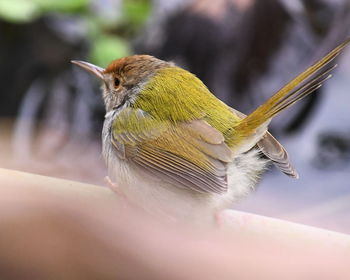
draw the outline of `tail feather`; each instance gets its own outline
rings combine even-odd
[[[272,107],[269,113],[271,117],[276,116],[275,115],[294,104],[295,103],[313,92],[321,87],[325,81],[332,77],[333,76],[329,73],[338,66],[335,64],[324,71],[313,79],[301,85],[301,86],[284,97]]]
[[[329,74],[337,65],[330,65],[330,64],[350,42],[350,38],[349,38],[319,61],[310,67],[287,84],[252,113],[245,118],[237,125],[235,129],[239,134],[243,138],[248,136],[255,132],[257,128],[271,120],[275,116],[282,111],[316,90],[321,87],[324,82],[332,76]]]

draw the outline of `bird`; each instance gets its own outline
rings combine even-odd
[[[105,69],[85,61],[75,60],[70,61],[98,77],[102,82],[102,94],[106,111],[102,133],[102,153],[107,167],[108,177],[129,201],[152,213],[163,213],[168,217],[189,221],[212,221],[216,215],[252,191],[271,162],[283,173],[293,178],[298,178],[298,173],[291,163],[287,151],[268,131],[268,126],[272,118],[321,87],[324,82],[331,77],[330,72],[338,65],[332,62],[350,41],[348,39],[303,72],[290,81],[250,114],[246,115],[230,107],[216,97],[195,75],[171,62],[164,61],[149,55],[134,55],[113,60]]]

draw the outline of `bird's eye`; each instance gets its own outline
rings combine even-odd
[[[115,78],[114,81],[114,87],[117,88],[120,86],[120,80],[117,78]]]

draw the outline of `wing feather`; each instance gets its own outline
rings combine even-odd
[[[183,188],[187,188],[202,193],[222,193],[227,191],[227,163],[232,162],[232,153],[229,147],[225,144],[223,135],[204,120],[197,120],[189,122],[178,123],[176,126],[172,124],[153,119],[150,115],[138,109],[126,108],[126,112],[119,113],[112,126],[112,142],[117,151],[117,155],[122,155],[126,159],[130,160],[140,167],[141,167],[171,183]]]
[[[209,172],[206,170],[200,168],[194,164],[183,159],[176,155],[153,150],[149,151],[147,149],[143,149],[134,159],[134,161],[153,172],[157,171],[181,183],[180,187],[187,187],[193,190],[201,192],[213,192],[218,193],[226,191],[226,171],[223,167],[224,172],[220,172],[222,175],[217,174],[218,172]]]
[[[287,152],[281,144],[268,132],[267,132],[257,144],[260,149],[264,155],[265,154],[274,164],[274,165],[287,175],[294,178],[298,178],[299,176],[296,170],[292,164],[290,163],[289,156]]]

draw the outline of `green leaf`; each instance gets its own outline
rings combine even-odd
[[[123,5],[123,13],[127,20],[132,24],[139,26],[143,24],[145,22],[149,15],[151,10],[151,5],[149,0],[124,0]]]
[[[128,43],[122,39],[117,37],[104,35],[100,35],[100,36],[92,40],[93,43],[91,47],[90,59],[93,63],[103,67],[107,66],[112,60],[126,56],[130,55],[130,51]]]
[[[0,0],[0,18],[1,18],[7,21],[18,23],[24,23],[29,22],[36,18],[40,14],[40,10],[37,4],[34,2],[26,0]]]
[[[30,0],[38,4],[43,10],[48,11],[69,12],[74,12],[79,11],[84,9],[88,6],[90,1],[88,0]]]

